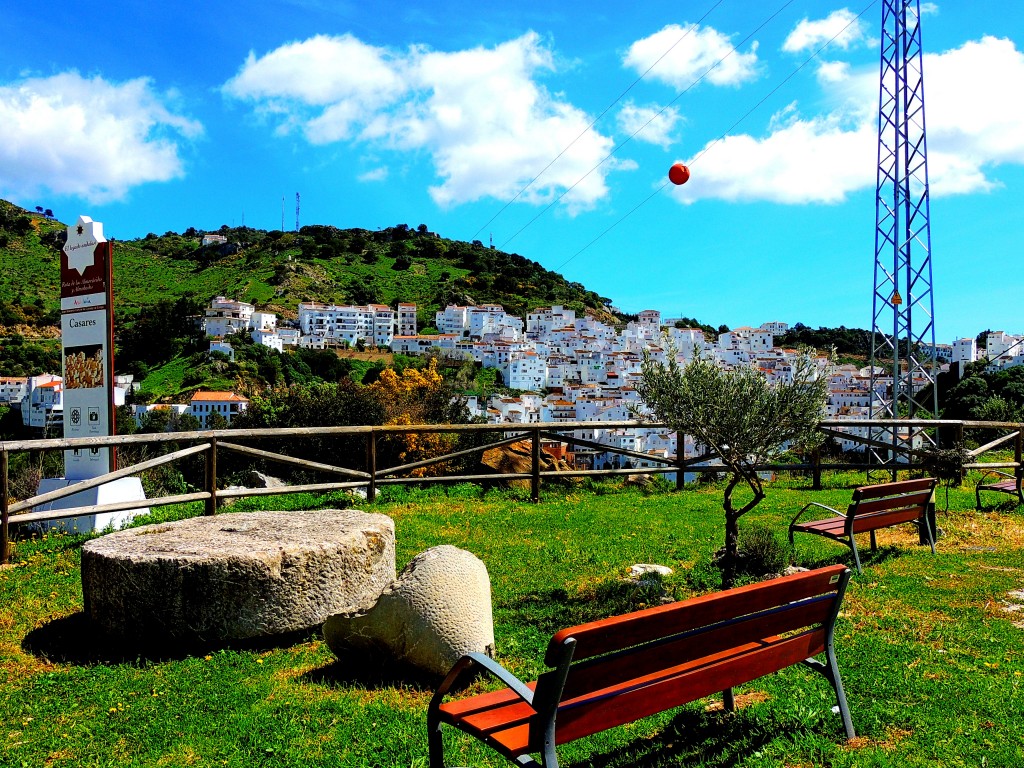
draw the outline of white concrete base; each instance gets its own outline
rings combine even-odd
[[[33,512],[53,511],[82,506],[95,506],[130,501],[144,501],[146,497],[140,479],[136,477],[124,477],[46,504],[39,505],[33,508]],[[89,515],[85,515],[38,523],[44,530],[62,530],[70,532],[100,532],[108,528],[119,529],[139,515],[149,514],[150,510],[147,506],[133,509]],[[75,482],[62,478],[45,478],[40,481],[38,493],[41,494],[67,487]]]

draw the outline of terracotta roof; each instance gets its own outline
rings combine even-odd
[[[197,391],[191,398],[192,402],[200,401],[233,402],[249,402],[249,399],[231,392]]]

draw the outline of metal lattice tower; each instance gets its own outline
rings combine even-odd
[[[919,0],[882,0],[882,14],[874,284],[870,415],[872,419],[938,416],[937,390],[934,386],[936,371],[929,198]],[[874,464],[889,462],[877,443],[895,447],[911,438],[911,433],[873,427],[868,437],[877,442],[871,451]]]

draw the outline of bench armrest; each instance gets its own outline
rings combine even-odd
[[[504,683],[520,698],[528,704],[533,705],[534,692],[525,684],[497,662],[484,654],[474,652],[461,657],[453,666],[436,691],[430,703],[430,709],[435,710],[439,707],[444,696],[449,692],[463,672],[474,666],[482,667],[490,674]]]
[[[829,511],[838,516],[844,516],[839,511],[826,505],[815,502],[810,502],[803,507],[793,519],[791,522],[790,527],[796,524],[797,520],[803,515],[805,511],[811,507],[818,507]]]

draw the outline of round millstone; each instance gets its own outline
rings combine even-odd
[[[202,517],[120,531],[90,541],[83,545],[81,566],[85,612],[104,632],[130,640],[216,642],[269,636],[317,628],[328,616],[372,602],[395,580],[395,543],[393,522],[388,516],[351,510],[326,510],[307,512],[251,512]]]

